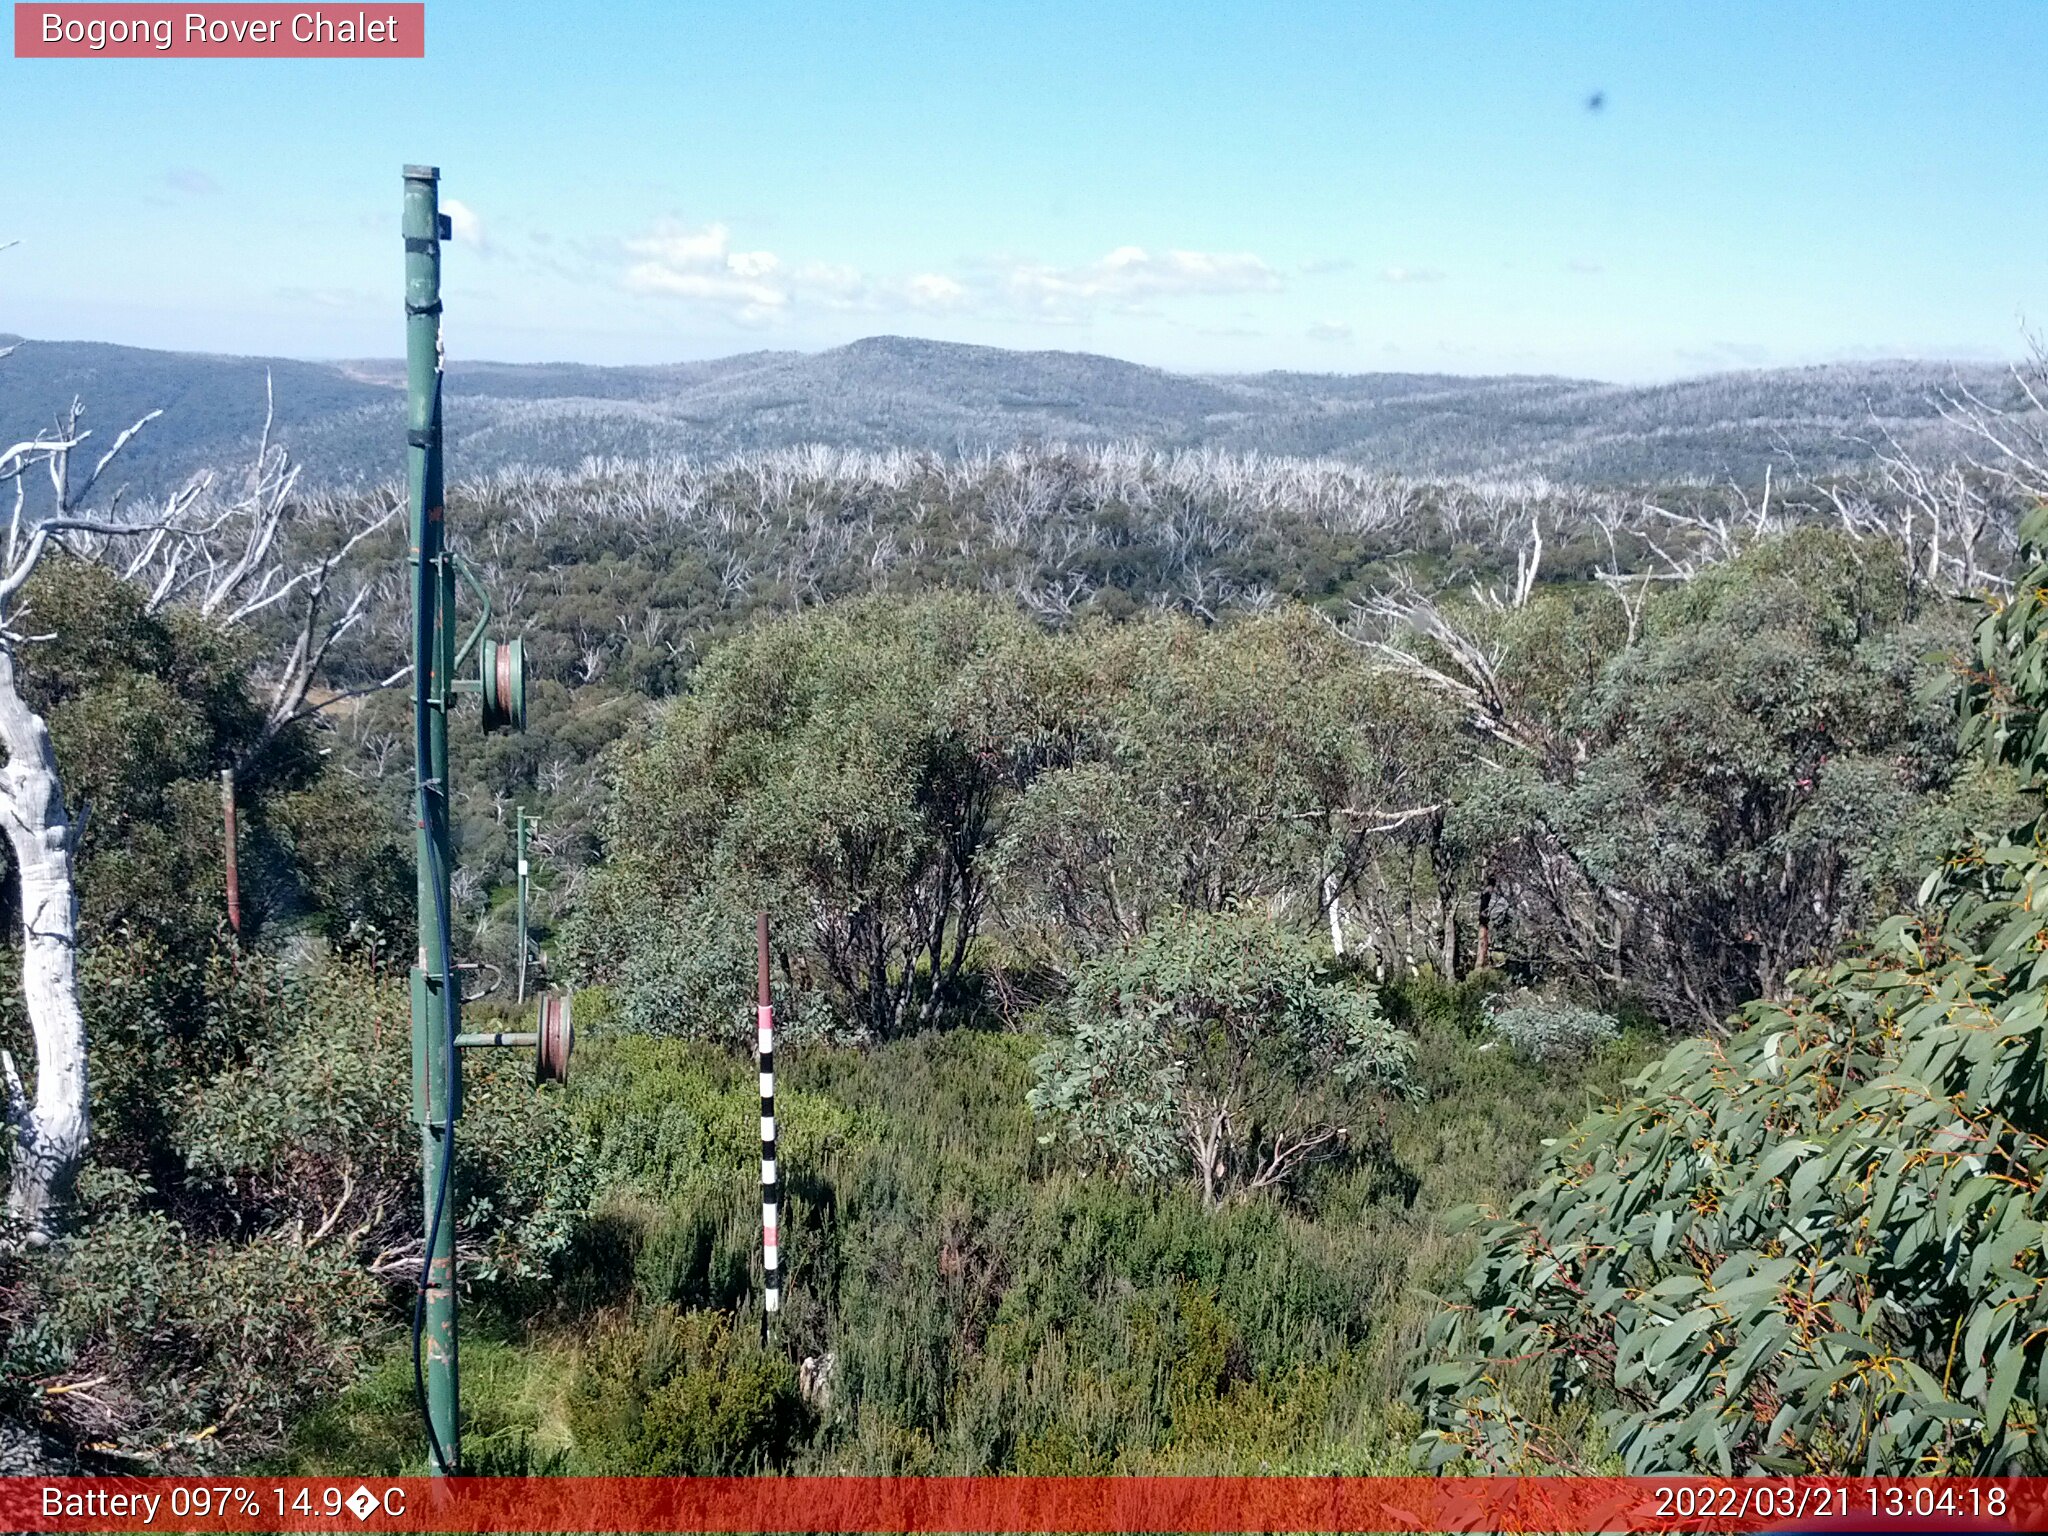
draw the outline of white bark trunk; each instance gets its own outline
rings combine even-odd
[[[8,758],[0,774],[0,811],[19,872],[22,918],[22,987],[36,1052],[34,1097],[31,1103],[10,1055],[4,1060],[7,1119],[14,1136],[7,1212],[31,1245],[50,1241],[62,1224],[89,1138],[86,1034],[78,996],[76,961],[77,903],[74,876],[74,838],[47,724],[19,694],[11,648],[0,640],[0,742]]]

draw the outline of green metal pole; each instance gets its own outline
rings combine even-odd
[[[410,165],[403,171],[408,381],[408,479],[415,629],[413,651],[417,773],[418,961],[412,975],[415,1118],[420,1125],[425,1221],[430,1240],[424,1260],[421,1353],[433,1474],[448,1476],[460,1468],[453,1193],[442,1186],[452,1175],[454,1120],[459,1111],[460,1057],[448,1047],[460,1024],[447,940],[451,919],[447,722],[454,701],[452,564],[445,558],[441,410],[440,244],[437,169]]]

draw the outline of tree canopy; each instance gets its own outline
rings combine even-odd
[[[1611,1445],[1631,1470],[1878,1472],[2040,1470],[2047,1394],[2048,1268],[2041,1242],[2048,1175],[2048,991],[2041,901],[2048,875],[2040,802],[2048,760],[2041,724],[2048,699],[2048,520],[2037,514],[2024,529],[2032,569],[1978,625],[1962,701],[1963,739],[2022,778],[2036,815],[2008,832],[1984,831],[1959,843],[1929,879],[1927,912],[1885,920],[1849,958],[1799,973],[1745,1010],[1738,1036],[1685,1041],[1645,1073],[1619,1105],[1584,1121],[1558,1144],[1542,1181],[1484,1230],[1481,1251],[1435,1331],[1442,1358],[1418,1378],[1430,1461],[1511,1465],[1570,1456],[1543,1428],[1542,1398],[1596,1407]]]
[[[1211,1207],[1237,1193],[1285,1187],[1309,1167],[1350,1153],[1363,1089],[1403,1094],[1409,1089],[1413,1042],[1386,1021],[1371,994],[1325,975],[1303,938],[1254,913],[1234,912],[1166,916],[1138,940],[1083,967],[1065,1012],[1065,1028],[1035,1063],[1037,1081],[1027,1101],[1102,1164],[1144,1176],[1190,1176]]]

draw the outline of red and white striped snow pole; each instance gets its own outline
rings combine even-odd
[[[779,1197],[774,1100],[774,1028],[770,984],[770,967],[767,912],[757,912],[758,1001],[757,1010],[759,1081],[761,1104],[761,1172],[764,1251],[764,1331],[769,1317],[779,1312],[780,1294],[779,1269]]]

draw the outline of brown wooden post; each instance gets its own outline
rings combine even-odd
[[[225,767],[221,774],[225,853],[225,876],[228,919],[232,931],[239,936],[241,928],[237,848],[237,824],[234,779],[234,769]]]

